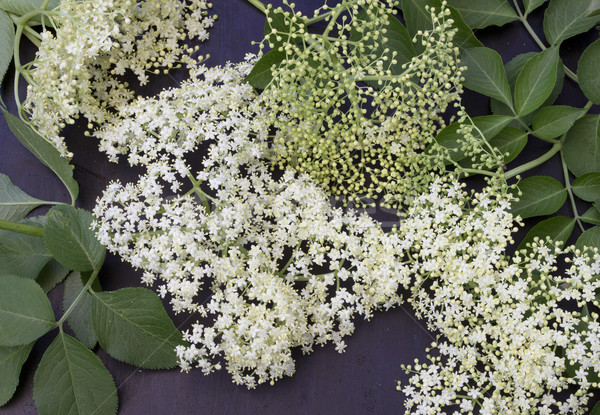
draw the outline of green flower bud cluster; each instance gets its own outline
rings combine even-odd
[[[406,31],[392,14],[396,0],[351,0],[332,6],[324,6],[315,12],[316,17],[310,20],[293,11],[267,9],[267,33],[262,45],[271,47],[274,53],[283,54],[281,63],[272,67],[273,78],[261,95],[262,104],[270,110],[277,132],[273,142],[276,164],[282,168],[291,168],[311,176],[325,188],[329,193],[360,204],[361,198],[381,198],[386,206],[401,207],[426,189],[438,172],[443,172],[448,153],[434,143],[436,132],[445,125],[442,116],[451,104],[459,106],[461,70],[457,56],[459,50],[451,43],[455,32],[447,9],[431,10],[432,30],[418,33],[413,42],[420,41],[425,51],[403,62],[390,41]],[[309,32],[306,24],[322,18],[327,25],[321,34]],[[413,48],[409,38],[408,45]]]

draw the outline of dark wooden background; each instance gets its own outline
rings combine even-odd
[[[382,415],[403,413],[403,394],[396,390],[396,381],[409,379],[401,369],[401,364],[424,358],[425,350],[434,338],[415,317],[408,307],[377,313],[371,321],[357,321],[355,334],[347,339],[348,346],[345,353],[339,355],[330,344],[308,355],[297,354],[296,374],[271,386],[267,384],[250,391],[232,383],[229,374],[223,371],[206,376],[195,370],[186,375],[176,370],[161,371],[141,370],[113,359],[100,350],[96,351],[114,378],[119,393],[119,415],[143,414],[148,415],[170,414],[277,415],[352,415],[373,414]],[[242,60],[246,52],[255,52],[259,49],[250,42],[262,39],[264,16],[244,0],[219,0],[212,9],[220,16],[210,34],[210,40],[201,46],[201,54],[210,53],[209,66]],[[8,129],[4,119],[0,119],[0,172],[8,174],[14,183],[28,193],[43,200],[69,201],[68,194],[57,178],[21,145]],[[91,211],[97,198],[110,180],[118,178],[124,182],[133,181],[138,173],[125,165],[110,164],[98,150],[96,140],[85,137],[77,127],[67,130],[68,146],[74,153],[75,177],[81,188],[78,206]],[[24,366],[20,385],[13,399],[0,410],[0,414],[37,414],[32,396],[34,370],[55,335],[53,331],[37,342],[28,361]],[[520,53],[539,50],[519,23],[515,22],[499,28],[490,28],[476,33],[485,44],[499,50],[505,62]],[[99,277],[105,291],[140,285],[140,274],[110,254]],[[560,53],[574,71],[579,53],[598,35],[590,32],[567,41]],[[557,102],[577,106],[585,106],[586,99],[565,78],[565,90]],[[488,114],[487,99],[467,92],[464,101],[473,116]],[[150,89],[175,87],[184,74],[176,73],[171,77],[161,77]],[[7,83],[2,92],[10,110],[14,112],[12,81],[13,69],[6,76]],[[555,174],[562,182],[559,165],[555,159],[541,167],[535,174]],[[307,14],[322,4],[322,0],[299,0],[296,7]],[[532,145],[517,162],[536,157],[544,151],[544,145]],[[61,286],[49,294],[59,316],[62,291]],[[533,15],[533,27],[540,27],[543,14],[540,10]],[[374,216],[382,220],[390,219],[383,211],[373,211]],[[174,316],[176,323],[185,326],[185,316]],[[32,57],[32,51],[25,51],[24,56]]]

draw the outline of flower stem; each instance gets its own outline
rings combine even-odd
[[[43,237],[43,228],[41,227],[12,222],[3,220],[0,220],[0,229],[6,230],[27,235],[39,237]]]
[[[251,4],[261,11],[262,13],[266,15],[267,7],[259,0],[248,0]]]

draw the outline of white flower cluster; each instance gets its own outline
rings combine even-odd
[[[145,282],[158,284],[162,295],[169,294],[175,312],[198,312],[202,318],[184,335],[190,346],[177,349],[183,370],[198,366],[206,373],[219,368],[224,362],[234,381],[251,387],[267,381],[271,382],[294,372],[293,347],[309,353],[314,346],[333,342],[340,353],[345,347],[343,338],[354,331],[353,319],[358,315],[369,318],[376,309],[394,307],[400,302],[399,288],[408,284],[408,268],[401,262],[403,243],[397,235],[387,234],[369,217],[333,208],[326,194],[308,178],[287,170],[277,179],[269,169],[266,117],[252,107],[256,96],[249,86],[240,84],[252,65],[246,64],[209,69],[201,68],[179,89],[164,92],[154,99],[140,99],[126,110],[128,117],[124,123],[107,126],[101,137],[110,149],[128,154],[131,163],[145,165],[147,172],[134,184],[112,183],[98,202],[94,212],[98,219],[97,233],[100,241],[134,266],[143,269]],[[198,172],[191,174],[193,167],[184,160],[185,153],[202,144],[208,150]],[[191,189],[184,193],[181,183],[189,178]],[[166,197],[168,186],[178,195]]]
[[[407,373],[414,374],[402,389],[406,396],[406,413],[427,414],[440,413],[454,405],[458,408],[454,413],[472,413],[477,406],[479,414],[583,413],[600,369],[600,326],[597,315],[587,316],[587,303],[599,306],[595,296],[600,285],[600,256],[577,252],[572,264],[564,277],[556,274],[559,258],[573,249],[562,250],[541,240],[511,257],[504,252],[511,241],[513,220],[506,197],[496,198],[484,193],[471,198],[456,185],[447,185],[419,198],[411,209],[409,218],[401,223],[400,232],[411,241],[414,278],[411,301],[418,316],[426,320],[430,329],[440,334],[443,340],[433,344],[429,362],[407,367]],[[567,311],[568,300],[574,300],[571,308],[582,307],[583,311]]]
[[[189,54],[197,50],[185,45],[184,41],[189,38],[206,39],[215,17],[207,15],[211,4],[203,0],[146,0],[142,1],[122,0],[63,0],[55,10],[42,11],[55,30],[46,29],[41,32],[41,44],[34,60],[21,68],[19,72],[28,83],[27,96],[22,106],[33,126],[65,155],[70,156],[60,135],[62,129],[82,115],[91,123],[102,123],[111,118],[114,108],[125,104],[136,95],[126,82],[120,81],[119,77],[129,71],[136,75],[141,84],[147,83],[149,73],[157,73],[168,70],[181,63],[194,64]]]

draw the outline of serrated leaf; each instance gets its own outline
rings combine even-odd
[[[600,75],[598,69],[598,63],[600,60],[600,38],[588,46],[581,56],[578,65],[577,76],[580,87],[587,98],[595,104],[600,104]]]
[[[77,182],[73,179],[73,170],[66,159],[62,157],[56,148],[28,126],[25,122],[3,109],[2,111],[9,127],[22,144],[45,165],[55,173],[65,186],[69,193],[74,204],[79,190]]]
[[[407,30],[397,18],[389,13],[376,14],[378,10],[374,9],[370,14],[365,7],[354,17],[354,20],[361,21],[367,21],[375,17],[383,21],[387,21],[388,24],[381,27],[386,29],[385,35],[387,42],[383,43],[379,42],[376,46],[373,38],[370,34],[359,33],[354,27],[350,30],[350,41],[359,41],[364,45],[366,52],[369,56],[374,55],[377,57],[375,61],[387,57],[387,62],[391,62],[395,58],[396,64],[385,64],[384,68],[389,69],[392,74],[400,74],[403,72],[402,65],[410,61],[416,54],[412,40]],[[372,86],[376,88],[376,83]]]
[[[571,234],[576,222],[575,218],[570,218],[563,216],[557,216],[542,221],[535,225],[527,234],[518,247],[518,249],[526,249],[526,244],[533,242],[535,237],[539,237],[541,239],[548,237],[555,243],[560,242],[564,246]]]
[[[438,11],[442,9],[442,4],[441,0],[402,0],[401,6],[406,27],[411,37],[415,37],[419,29],[423,31],[432,29],[431,13],[426,10],[426,6],[433,7]],[[454,22],[452,26],[458,30],[454,38],[454,43],[457,47],[462,48],[478,47],[483,46],[463,19],[458,11],[452,7],[448,7],[451,13],[450,17]],[[424,47],[418,42],[415,46],[417,53],[421,53]]]
[[[43,291],[34,281],[11,275],[0,275],[0,328],[0,346],[14,346],[27,344],[37,339],[56,326],[55,319],[51,304]]]
[[[464,140],[464,134],[457,132],[463,124],[456,122],[445,127],[436,137],[435,140],[437,144],[449,150],[450,158],[454,161],[461,161],[465,156],[464,152],[460,148]],[[509,116],[503,116],[490,115],[472,118],[473,125],[478,129],[473,131],[473,135],[477,138],[490,140],[503,130],[514,118]],[[479,131],[484,136],[480,137]]]
[[[461,54],[461,63],[468,67],[464,74],[465,78],[464,85],[467,88],[496,99],[504,103],[512,109],[512,96],[502,61],[500,55],[495,51],[486,47],[478,47],[476,48],[464,49]]]
[[[583,200],[593,202],[600,199],[600,172],[591,172],[580,176],[572,183],[571,188],[574,194]]]
[[[0,406],[5,405],[12,397],[18,385],[21,369],[28,357],[34,343],[34,342],[24,345],[8,347],[9,346],[0,346],[0,372],[3,376],[0,376]]]
[[[504,162],[508,163],[515,159],[519,155],[526,145],[528,141],[528,135],[526,131],[509,126],[506,126],[503,130],[490,140],[490,144],[499,150],[504,156]]]
[[[533,57],[525,63],[515,83],[514,92],[514,96],[515,110],[520,117],[528,114],[540,107],[551,94],[554,88],[556,82],[558,66],[560,60],[557,48],[549,48]]]
[[[35,279],[44,266],[51,260],[52,256],[45,246],[42,238],[3,230],[0,230],[0,274],[12,274],[20,276],[24,278]]]
[[[595,206],[593,206],[590,208],[580,216],[580,219],[585,222],[591,224],[596,225],[600,225],[600,210]]]
[[[97,342],[97,338],[93,331],[92,322],[92,311],[91,307],[92,301],[90,292],[85,291],[77,304],[70,313],[66,321],[75,334],[76,338],[85,346],[91,349],[94,348]],[[84,287],[80,272],[72,272],[65,281],[62,308],[65,313],[74,301],[82,292]]]
[[[529,14],[529,13],[537,8],[547,1],[548,0],[523,0],[523,1],[525,8],[525,14]]]
[[[0,9],[17,15],[21,16],[32,11],[39,9],[44,0],[0,0]],[[50,10],[55,8],[59,5],[59,0],[51,0],[45,10]]]
[[[8,68],[13,57],[15,30],[14,23],[7,14],[7,13],[0,9],[0,84],[1,84]]]
[[[566,133],[572,126],[577,119],[585,110],[568,106],[548,106],[540,109],[533,118],[533,123],[534,135],[543,139],[552,139],[560,136]]]
[[[111,375],[96,355],[71,336],[61,332],[44,353],[34,377],[33,397],[40,415],[112,415],[116,414],[118,402],[117,391]]]
[[[69,270],[56,261],[57,260],[52,259],[45,265],[36,277],[36,281],[46,293],[48,293],[65,279],[69,273]]]
[[[547,41],[552,45],[558,45],[564,40],[581,33],[585,32],[590,29],[600,21],[600,16],[593,14],[597,9],[593,0],[551,0],[548,7],[545,12],[543,25]]]
[[[35,198],[29,195],[13,184],[9,177],[4,174],[0,174],[0,220],[12,221],[15,222],[22,219],[33,209],[48,202],[46,202]]]
[[[521,194],[517,197],[520,199],[511,201],[511,210],[514,215],[519,215],[522,219],[538,216],[549,215],[560,209],[566,200],[567,196],[566,190],[562,184],[552,177],[542,176],[533,176],[525,179],[519,182],[517,187]],[[518,196],[515,190],[513,195]]]
[[[583,232],[578,239],[575,245],[577,249],[583,250],[585,246],[592,248],[596,248],[600,249],[600,226],[595,226]]]
[[[255,88],[260,89],[265,89],[269,84],[273,78],[272,67],[280,64],[285,58],[286,54],[277,50],[271,50],[260,58],[246,78],[243,80]]]
[[[158,296],[150,290],[143,288],[125,288],[112,292],[100,292],[92,294],[92,311],[94,331],[102,348],[114,358],[136,366],[151,369],[170,368],[175,366],[177,362],[175,348],[183,343],[182,336],[166,313]]]
[[[504,0],[449,0],[448,3],[458,11],[459,11],[465,22],[471,29],[481,29],[492,25],[501,26],[507,23],[518,19],[518,16],[513,8]]]
[[[56,206],[47,213],[47,221],[44,231],[44,242],[54,258],[67,268],[78,271],[89,271],[100,267],[104,256],[105,249],[97,240],[91,228],[93,217],[89,212],[69,206]]]
[[[576,121],[566,135],[563,145],[562,153],[569,170],[577,177],[587,173],[600,171],[600,139],[598,125],[600,119],[599,116],[594,114],[585,116]]]

